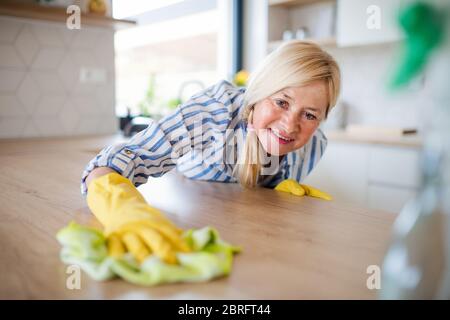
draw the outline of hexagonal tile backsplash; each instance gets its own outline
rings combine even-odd
[[[81,30],[70,30],[60,24],[0,16],[0,138],[67,136],[113,133],[117,131],[117,120],[115,115],[114,70],[114,31],[109,29],[83,26]],[[93,84],[79,82],[81,68],[101,68],[107,71],[107,82]]]

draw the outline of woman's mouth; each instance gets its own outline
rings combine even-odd
[[[270,128],[269,129],[270,133],[277,139],[280,144],[286,144],[290,143],[295,140],[288,137],[286,137],[282,135],[277,131]]]

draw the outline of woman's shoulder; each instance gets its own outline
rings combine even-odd
[[[312,135],[308,142],[304,146],[289,153],[288,161],[291,165],[296,158],[301,159],[305,158],[309,154],[318,150],[320,150],[320,156],[323,154],[324,150],[327,146],[328,140],[324,132],[319,128],[312,134]]]
[[[223,123],[227,122],[227,126],[236,127],[239,117],[239,113],[243,104],[244,98],[245,88],[236,86],[226,80],[221,80],[196,94],[192,98],[190,105],[201,105],[201,109],[203,113],[207,113],[209,117],[220,119]]]
[[[201,91],[192,97],[195,98],[208,97],[214,100],[223,104],[227,105],[234,102],[238,97],[242,96],[245,92],[245,88],[236,86],[226,80],[221,80],[216,83],[212,85]]]
[[[321,141],[324,141],[326,143],[328,140],[324,132],[319,128],[314,132],[314,136]]]
[[[328,141],[326,136],[324,132],[319,128],[318,127],[311,137],[308,142],[303,148],[305,153],[315,152],[316,147],[321,149],[321,153],[323,153],[324,148],[326,148]]]

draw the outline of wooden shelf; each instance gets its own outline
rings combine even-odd
[[[288,7],[300,5],[304,5],[309,4],[322,2],[326,1],[330,1],[328,0],[269,0],[269,6],[277,6]]]
[[[42,6],[37,4],[15,3],[8,1],[0,1],[0,15],[31,19],[65,23],[68,16],[66,12],[66,8],[58,7]],[[129,20],[113,19],[113,18],[97,14],[89,13],[81,13],[81,27],[85,25],[103,27],[117,29],[121,29],[135,26],[136,22]]]
[[[331,46],[336,46],[336,38],[334,37],[329,37],[325,38],[317,38],[319,39],[313,38],[308,38],[303,40],[315,43],[321,46],[328,46],[333,47]],[[273,51],[274,50],[286,41],[280,40],[278,41],[273,41],[269,42],[268,47],[269,52]]]

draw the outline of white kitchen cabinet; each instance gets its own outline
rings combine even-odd
[[[368,161],[369,151],[366,146],[352,143],[329,143],[322,158],[317,166],[305,180],[305,183],[318,188],[330,194],[336,199],[347,202],[355,203],[362,206],[367,206],[368,170],[367,165]]]
[[[403,148],[384,146],[374,146],[370,148],[368,169],[369,167],[369,173],[368,178],[370,183],[380,183],[398,187],[415,188],[419,185],[420,180],[419,161],[420,154],[413,148]]]
[[[402,34],[400,29],[397,25],[397,18],[400,8],[410,0],[337,0],[337,42],[338,46],[355,46],[396,41],[402,39]]]
[[[395,187],[386,185],[378,184],[369,184],[368,189],[368,205],[370,208],[379,209],[395,213],[399,212],[408,200],[412,199],[417,193],[417,188],[413,188]]]
[[[335,31],[335,22],[336,0],[270,0],[268,3],[268,33],[267,31],[268,43],[267,48],[269,53],[284,42],[292,38],[304,39],[310,41],[315,42],[323,46],[336,46]]]
[[[420,183],[420,169],[419,165],[420,149],[416,147],[410,147],[376,144],[335,141],[330,141],[323,157],[317,166],[305,180],[304,184],[309,184],[331,194],[335,200],[353,203],[366,207],[398,213],[405,203],[417,193]]]

